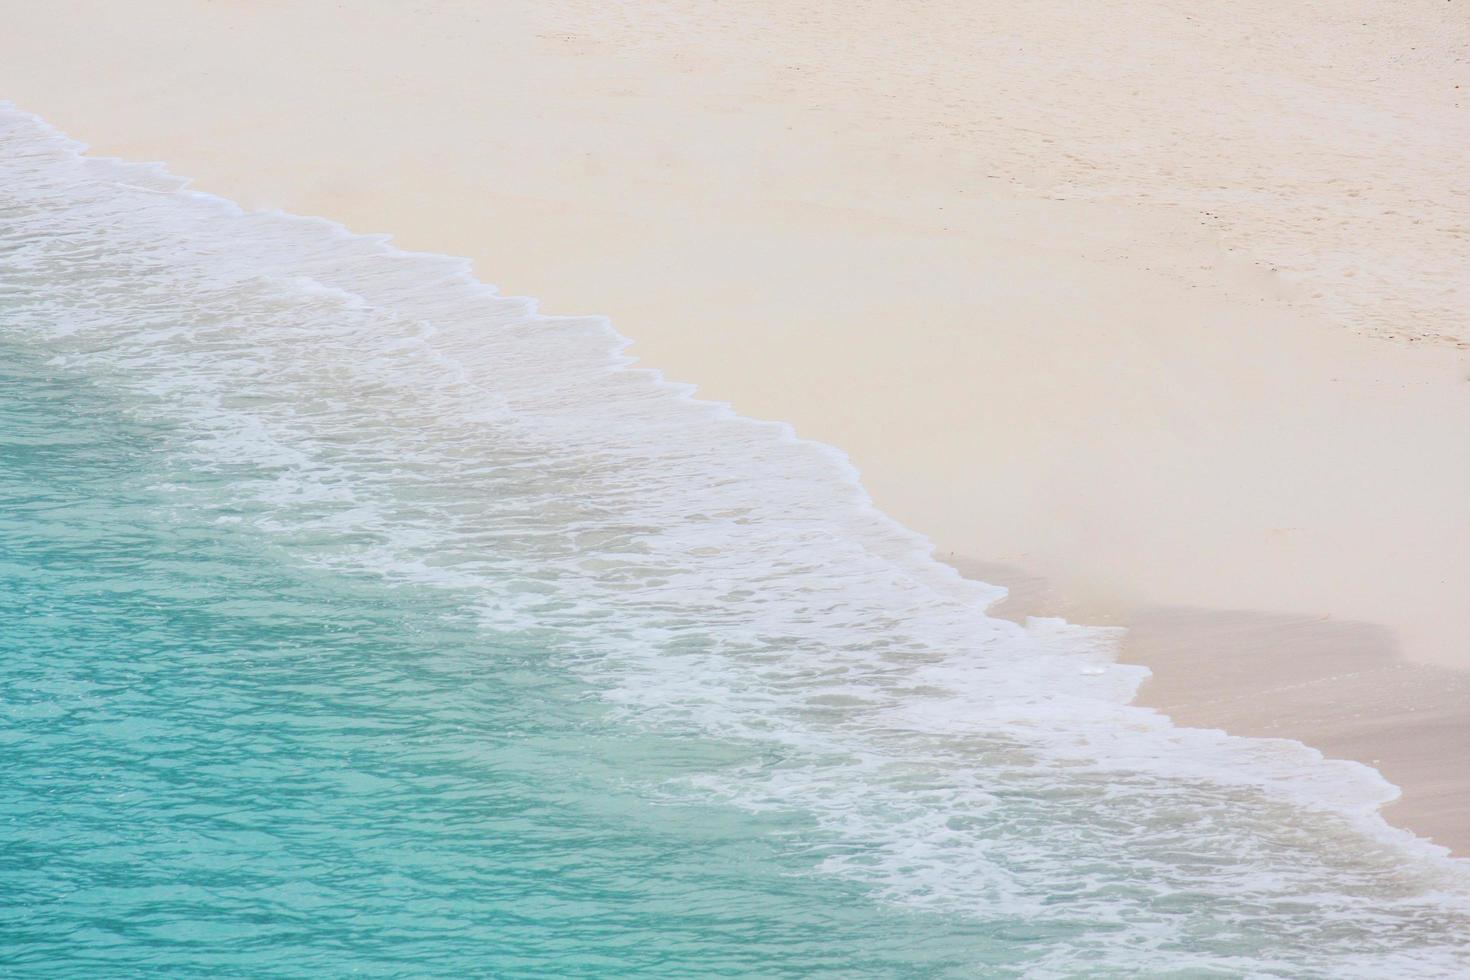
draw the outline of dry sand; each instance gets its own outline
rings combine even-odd
[[[330,216],[360,231],[391,231],[402,246],[472,256],[482,277],[559,313],[606,312],[647,362],[752,416],[780,419],[851,454],[879,505],[935,540],[938,555],[1010,582],[1043,577],[1052,591],[1034,609],[1135,627],[1124,654],[1157,670],[1142,695],[1187,723],[1300,738],[1335,754],[1378,763],[1407,795],[1387,813],[1443,843],[1470,850],[1469,699],[1460,698],[1470,660],[1470,152],[1470,18],[1445,0],[1188,4],[998,0],[595,4],[578,0],[402,3],[0,0],[0,93],[109,155],[160,160],[241,203]]]

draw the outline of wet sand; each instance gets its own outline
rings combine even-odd
[[[1236,735],[1301,740],[1333,758],[1353,759],[1373,766],[1405,793],[1382,811],[1388,822],[1411,829],[1461,855],[1470,851],[1470,671],[1410,662],[1402,656],[1392,633],[1382,626],[1327,617],[1186,608],[1143,607],[1120,614],[1089,613],[1069,604],[1046,580],[1009,565],[968,561],[951,556],[948,561],[967,576],[1007,586],[1011,594],[990,611],[1018,622],[1029,616],[1058,616],[1080,620],[1103,619],[1125,627],[1118,659],[1149,667],[1153,675],[1141,686],[1137,702],[1160,710],[1180,725],[1222,729]]]

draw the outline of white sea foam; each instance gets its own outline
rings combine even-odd
[[[632,363],[606,319],[550,317],[473,279],[467,261],[398,251],[383,237],[354,235],[324,220],[245,211],[150,166],[93,158],[33,117],[0,106],[1,342],[29,345],[116,391],[134,413],[169,420],[202,485],[176,488],[179,503],[270,534],[298,560],[465,592],[487,629],[522,635],[592,684],[635,725],[743,746],[742,763],[711,766],[674,785],[648,788],[671,799],[712,794],[737,806],[793,812],[815,829],[792,837],[820,869],[864,881],[888,899],[1005,921],[1068,924],[1077,935],[1037,959],[1035,976],[1069,975],[1085,964],[1289,975],[1379,976],[1392,972],[1450,975],[1470,967],[1465,875],[1442,851],[1385,825],[1376,809],[1397,794],[1375,771],[1284,740],[1249,740],[1180,727],[1130,701],[1145,671],[1112,662],[1116,633],[1043,619],[1020,625],[985,615],[1004,590],[967,580],[931,557],[929,542],[876,511],[847,458],[780,425],[746,420]]]

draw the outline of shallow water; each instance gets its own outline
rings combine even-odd
[[[1372,976],[1470,973],[1465,873],[1372,812],[1393,791],[1366,767],[1326,761],[1299,745],[1185,730],[1128,703],[1140,672],[1111,663],[1112,634],[1043,620],[1025,628],[984,615],[996,593],[928,559],[926,543],[873,511],[844,458],[779,426],[742,420],[624,362],[621,341],[601,320],[550,318],[473,280],[462,261],[409,254],[320,221],[242,211],[151,168],[90,159],[34,118],[0,108],[0,738],[0,957],[9,972],[38,975],[243,974],[922,976]]]

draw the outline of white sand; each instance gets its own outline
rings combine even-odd
[[[327,2],[0,0],[0,93],[108,154],[156,160],[241,203],[328,215],[363,231],[392,231],[403,246],[473,256],[482,276],[557,313],[607,312],[648,362],[753,416],[782,419],[851,453],[879,504],[959,559],[1015,565],[1048,579],[1071,613],[1095,621],[1142,622],[1159,607],[1204,608],[1372,623],[1397,657],[1459,670],[1470,665],[1470,68],[1464,61],[1470,18],[1446,0],[1170,4],[936,0],[932,3],[644,0],[631,6],[563,0],[356,5]],[[1324,731],[1286,701],[1277,731],[1311,740]]]

